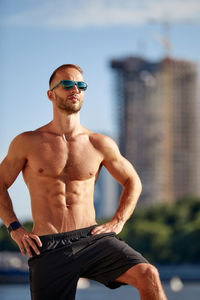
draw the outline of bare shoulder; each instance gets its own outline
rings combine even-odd
[[[15,137],[12,141],[10,145],[12,148],[12,146],[17,147],[21,147],[22,145],[25,146],[31,134],[31,132],[24,132],[20,134]]]
[[[43,136],[43,135],[45,131],[45,127],[47,126],[43,126],[43,127],[38,128],[32,131],[27,131],[20,134],[15,137],[12,142],[16,144],[21,144],[22,142],[24,147],[28,142],[28,144],[32,141],[33,141],[38,138]]]
[[[9,153],[21,154],[26,154],[32,145],[32,141],[34,140],[34,137],[38,136],[38,133],[35,131],[28,131],[20,134],[15,137],[10,144],[9,149],[8,155]]]
[[[89,136],[91,142],[95,148],[103,154],[105,160],[109,160],[116,159],[120,154],[118,146],[115,141],[111,138],[105,135],[97,133],[91,133]]]
[[[30,143],[30,141],[33,137],[34,136],[36,135],[35,131],[29,131],[21,133],[14,138],[11,143],[11,145],[19,146],[23,145],[24,147],[29,141]]]

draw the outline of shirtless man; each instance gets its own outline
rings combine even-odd
[[[22,133],[12,141],[7,155],[0,166],[0,217],[9,230],[12,238],[18,245],[22,255],[29,254],[31,297],[35,300],[51,299],[74,300],[78,278],[83,277],[99,281],[110,288],[116,288],[123,284],[129,284],[137,288],[142,300],[166,300],[156,268],[147,262],[145,258],[117,237],[126,222],[133,212],[141,191],[141,182],[133,167],[120,153],[117,146],[113,140],[105,136],[92,132],[81,125],[79,114],[87,85],[84,81],[81,68],[75,65],[68,64],[61,66],[54,71],[50,79],[50,88],[47,93],[49,99],[52,103],[54,116],[52,121],[46,125],[34,131]],[[110,221],[100,226],[96,224],[93,197],[95,183],[102,165],[106,167],[113,177],[124,187],[116,213]],[[12,203],[7,190],[13,183],[21,170],[30,193],[33,219],[34,223],[33,230],[29,232],[21,226],[13,210]]]

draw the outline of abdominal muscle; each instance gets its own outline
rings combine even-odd
[[[33,233],[40,236],[44,235],[60,233],[74,230],[91,226],[96,224],[95,216],[95,212],[93,200],[94,184],[95,178],[91,178],[86,180],[76,180],[68,182],[64,182],[61,180],[53,178],[42,178],[38,181],[38,176],[36,181],[32,179],[28,184],[31,200],[32,212],[34,224],[33,229]]]

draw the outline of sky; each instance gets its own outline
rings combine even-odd
[[[80,65],[84,72],[84,78],[88,85],[81,114],[81,123],[93,131],[104,133],[117,140],[117,110],[115,73],[110,67],[111,59],[122,59],[128,56],[140,56],[153,61],[162,59],[165,54],[162,37],[166,37],[171,46],[170,54],[173,58],[190,60],[200,66],[200,0],[192,0],[85,0],[0,0],[0,64],[1,68],[0,77],[0,161],[5,157],[11,140],[21,132],[33,130],[52,120],[52,109],[51,104],[46,95],[49,77],[55,68],[65,63],[72,63]],[[29,196],[20,174],[18,178],[9,190],[13,203],[15,211],[20,220],[30,219],[31,215]]]

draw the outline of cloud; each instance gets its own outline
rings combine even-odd
[[[200,0],[142,0],[138,1],[128,0],[64,0],[49,0],[39,1],[29,1],[29,7],[20,11],[2,16],[1,21],[1,25],[18,26],[26,26],[63,29],[70,28],[99,27],[126,25],[139,25],[153,19],[162,22],[167,19],[171,22],[184,22],[189,21],[200,24]]]

